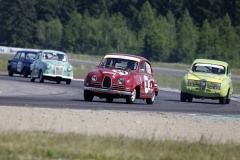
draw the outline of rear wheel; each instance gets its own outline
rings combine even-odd
[[[154,92],[151,98],[147,98],[146,101],[147,104],[153,104],[155,99],[155,94]]]
[[[23,68],[23,71],[22,72],[24,77],[28,77],[28,73],[27,68]]]
[[[13,72],[10,67],[8,70],[8,74],[9,76],[13,76],[14,73]]]
[[[134,89],[134,92],[133,90],[132,95],[128,95],[126,98],[126,102],[127,104],[131,104],[135,101],[136,97],[136,89]]]
[[[113,98],[111,97],[106,97],[106,101],[110,103],[114,102],[113,101]]]
[[[92,92],[87,90],[84,90],[84,100],[87,101],[92,101],[92,100],[94,96]]]
[[[66,84],[69,84],[67,85],[71,84],[71,79],[67,79],[66,82]]]

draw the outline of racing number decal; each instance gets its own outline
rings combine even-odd
[[[147,76],[144,75],[144,82],[145,92],[146,94],[149,93],[150,87],[150,82]]]
[[[22,64],[22,62],[18,62],[17,65],[17,72],[21,72]]]

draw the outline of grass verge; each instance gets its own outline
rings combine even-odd
[[[98,136],[88,136],[70,133],[66,134],[61,134],[45,132],[21,132],[15,133],[9,132],[0,134],[0,159],[25,159],[23,160],[32,159],[67,159],[100,160],[161,160],[191,160],[196,159],[200,160],[202,159],[221,160],[238,159],[240,156],[240,145],[231,142],[224,144],[210,144],[203,141],[197,142],[177,141],[163,140],[159,141],[151,139],[150,140],[144,139],[136,139],[124,137]]]

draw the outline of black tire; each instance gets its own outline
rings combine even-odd
[[[187,97],[186,93],[181,92],[180,94],[180,98],[181,102],[186,102],[187,98]]]
[[[192,95],[188,94],[187,93],[187,98],[188,102],[192,102],[193,98]]]
[[[61,82],[61,78],[57,78],[56,81],[57,84],[60,84]]]
[[[136,97],[136,89],[133,89],[135,90],[131,93],[133,94],[126,97],[126,102],[127,104],[131,104],[135,101]]]
[[[22,72],[24,77],[26,77],[24,78],[28,77],[28,73],[29,75],[27,68],[24,67]]]
[[[112,103],[113,101],[113,97],[106,97],[106,101],[109,103]]]
[[[84,100],[87,101],[92,101],[92,100],[94,96],[92,92],[87,90],[84,90]]]
[[[40,71],[39,75],[40,83],[44,83],[44,77],[42,71]]]
[[[224,105],[225,104],[229,104],[230,102],[229,95],[229,91],[228,89],[228,94],[224,97],[222,97],[219,99],[219,103]]]
[[[67,79],[66,82],[66,84],[69,84],[67,85],[71,84],[71,79]]]
[[[11,69],[10,67],[8,70],[8,75],[12,77],[14,73]]]
[[[153,104],[155,99],[155,92],[152,97],[153,98],[147,98],[146,101],[147,104]]]

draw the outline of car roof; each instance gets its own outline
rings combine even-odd
[[[227,67],[228,65],[228,63],[223,61],[208,59],[198,59],[194,60],[193,64],[198,63],[205,63],[214,64],[221,65]]]
[[[131,60],[131,58],[138,59],[140,61],[149,61],[145,58],[140,56],[130,54],[118,53],[110,53],[106,55],[105,54],[104,59],[105,57],[114,56],[118,56],[122,57],[120,56],[125,57],[129,57]]]
[[[46,50],[40,50],[40,52],[50,52],[62,54],[67,54],[61,51],[54,50],[50,50],[44,49]]]
[[[19,50],[16,52],[25,52],[38,53],[40,51],[34,50]]]

